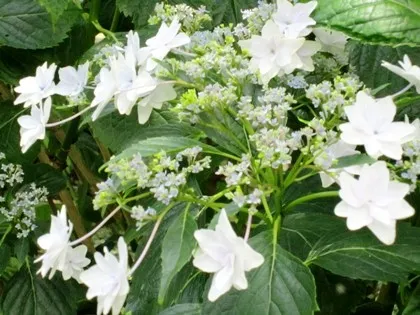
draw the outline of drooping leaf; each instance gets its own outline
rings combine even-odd
[[[35,315],[43,314],[44,315],[76,315],[76,302],[79,297],[75,290],[71,287],[69,282],[64,282],[61,278],[56,276],[51,280],[43,279],[36,275],[34,271],[24,267],[8,282],[8,284],[3,295],[2,311],[6,314]]]
[[[189,212],[189,207],[187,207],[182,215],[179,215],[170,226],[163,240],[161,257],[162,261],[162,274],[159,292],[159,303],[162,304],[163,302],[170,284],[174,277],[190,259],[195,245],[194,236],[194,232],[197,228],[197,225],[194,219]]]
[[[386,96],[397,92],[406,86],[409,83],[404,79],[385,68],[381,65],[383,60],[393,64],[398,65],[398,61],[402,60],[405,54],[409,56],[413,64],[420,65],[420,53],[419,49],[413,48],[406,46],[402,46],[394,48],[389,46],[371,45],[355,41],[351,41],[348,46],[349,50],[349,59],[350,63],[355,69],[357,74],[367,87],[374,89],[378,88],[385,84],[389,84],[387,86],[379,91],[376,96]]]
[[[387,45],[420,45],[420,2],[415,0],[318,0],[318,5],[314,15],[317,25],[323,26],[341,31],[354,38],[373,43],[379,43]]]
[[[49,165],[45,164],[31,164],[29,165],[24,165],[23,169],[25,174],[24,182],[28,184],[31,183],[35,183],[39,187],[45,187],[48,191],[51,196],[57,193],[61,190],[66,187],[66,179],[64,175],[58,170]]]
[[[201,305],[199,304],[179,304],[171,307],[159,313],[159,315],[201,315]]]
[[[315,264],[336,274],[351,278],[358,279],[387,281],[400,282],[405,280],[409,273],[420,274],[420,244],[417,242],[420,237],[420,228],[411,227],[407,224],[399,224],[397,232],[397,238],[394,244],[389,246],[381,243],[375,237],[367,228],[356,232],[352,231],[334,231],[321,238],[312,248],[305,263],[308,265]]]
[[[315,287],[314,279],[309,269],[300,260],[283,249],[278,244],[273,244],[270,233],[264,232],[251,239],[250,242],[251,247],[263,255],[265,259],[263,265],[256,269],[247,273],[248,285],[248,289],[241,291],[237,291],[233,289],[214,302],[209,302],[206,295],[204,297],[203,314],[210,315],[233,315],[248,314],[271,315],[301,315],[312,314],[317,309]]]
[[[56,45],[65,39],[72,26],[77,20],[81,18],[81,12],[72,4],[61,16],[55,25],[52,24],[51,18],[45,8],[44,8],[34,0],[16,0],[12,1],[6,0],[0,0],[0,44],[17,48],[32,49],[37,49],[51,47]]]

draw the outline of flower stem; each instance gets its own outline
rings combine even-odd
[[[161,215],[159,215],[158,219],[155,224],[147,242],[142,252],[137,260],[133,266],[128,273],[128,276],[131,276],[140,265],[141,263],[144,259],[155,237],[159,227],[164,217],[169,210],[173,207],[173,203],[169,204],[164,210]]]
[[[249,238],[251,229],[252,221],[252,215],[253,214],[249,213],[246,227],[246,231],[244,237],[245,242],[247,242]]]
[[[87,112],[87,111],[91,109],[91,107],[86,107],[81,111],[61,121],[60,121],[53,123],[47,124],[44,126],[48,128],[52,127],[55,127],[61,125],[70,121],[82,115]]]
[[[70,246],[74,246],[81,243],[82,242],[92,236],[103,226],[120,210],[121,206],[119,206],[113,210],[108,216],[93,229],[88,233],[78,239],[74,241],[69,244]]]
[[[392,95],[391,94],[391,98],[394,98],[404,93],[410,89],[410,88],[414,85],[410,83],[409,85],[408,85],[404,88],[398,92]]]
[[[263,192],[261,197],[262,203],[268,219],[269,219],[270,223],[273,223],[273,217],[270,211],[269,205],[268,205],[266,197]]]
[[[117,29],[120,18],[120,12],[117,5],[116,5],[112,21],[110,29],[111,32],[115,32]]]
[[[298,205],[306,202],[312,200],[316,199],[325,198],[335,197],[339,196],[339,192],[337,191],[328,191],[324,192],[321,192],[308,195],[297,199],[288,204],[284,209],[284,211],[287,211],[294,207]]]

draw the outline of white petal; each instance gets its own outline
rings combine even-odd
[[[211,257],[203,252],[202,250],[198,249],[194,256],[193,265],[197,268],[205,272],[209,273],[213,273],[219,271],[223,267],[219,262],[215,260]]]
[[[352,230],[357,230],[372,223],[373,219],[369,212],[369,209],[366,207],[360,207],[362,208],[357,208],[349,209],[350,211],[349,215],[346,222],[348,229],[354,231]]]
[[[368,225],[368,227],[377,238],[383,243],[387,245],[390,245],[394,243],[396,236],[396,223],[394,220],[391,225],[386,225],[377,221],[373,221],[372,223]]]
[[[233,265],[234,263],[232,255],[229,259],[229,263],[222,269],[216,273],[213,277],[211,285],[208,295],[209,301],[213,302],[219,298],[220,296],[229,291],[232,286],[232,280],[234,272],[234,268]]]

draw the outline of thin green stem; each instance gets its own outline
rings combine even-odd
[[[268,219],[269,219],[270,223],[273,223],[273,217],[271,213],[270,208],[267,202],[266,196],[263,193],[261,197],[263,206]]]
[[[311,200],[324,198],[328,198],[340,196],[338,191],[326,191],[324,192],[320,192],[304,196],[297,199],[288,204],[284,209],[284,211],[287,211],[298,205],[306,202]]]
[[[118,6],[116,5],[114,12],[114,13],[110,29],[111,32],[115,32],[117,29],[119,23],[120,17],[120,11],[118,10]]]
[[[124,199],[123,202],[125,204],[132,201],[136,201],[147,197],[151,195],[151,192],[147,192],[136,196]]]
[[[13,227],[11,226],[13,225],[9,225],[7,229],[3,235],[0,241],[0,247],[1,247],[8,234],[10,233]]]

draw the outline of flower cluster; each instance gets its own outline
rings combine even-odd
[[[106,181],[98,185],[99,190],[95,196],[94,205],[96,209],[98,209],[115,202],[119,192],[134,188],[141,190],[148,189],[157,200],[167,205],[178,196],[181,189],[186,183],[189,174],[196,174],[210,167],[211,158],[208,155],[200,159],[198,156],[202,150],[200,147],[188,148],[178,153],[173,157],[167,155],[165,151],[159,153],[148,159],[143,159],[139,153],[130,159],[112,159],[109,164],[106,171],[112,175]]]
[[[10,163],[0,163],[0,188],[3,196],[0,196],[0,212],[8,222],[12,223],[17,233],[17,238],[25,238],[37,227],[35,223],[36,217],[36,207],[46,202],[48,193],[47,189],[44,187],[38,187],[33,183],[23,186],[18,191],[13,192],[24,180],[24,173],[21,165]],[[6,160],[6,155],[0,152],[0,161]]]

